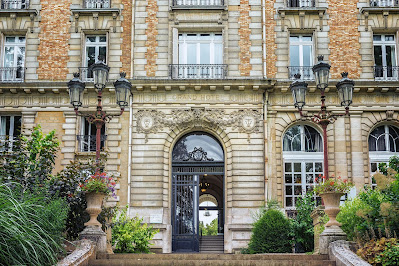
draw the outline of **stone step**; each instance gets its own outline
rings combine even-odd
[[[121,259],[114,259],[112,260],[103,259],[99,260],[95,260],[91,265],[101,266],[114,265],[124,266],[131,265],[151,266],[152,265],[166,265],[183,266],[187,265],[194,266],[218,266],[222,265],[229,266],[262,266],[266,265],[271,266],[335,266],[335,262],[331,261],[323,260],[306,261],[284,260],[223,260],[155,260],[139,259],[135,260]]]

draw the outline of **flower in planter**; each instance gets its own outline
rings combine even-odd
[[[325,176],[318,175],[320,177],[315,179],[316,183],[315,182],[314,192],[319,195],[328,192],[333,192],[346,193],[350,191],[350,189],[355,185],[351,182],[347,180],[349,179],[343,179],[339,176],[340,177],[332,177],[327,179]]]
[[[90,176],[86,181],[78,186],[82,189],[81,190],[87,193],[95,192],[99,193],[103,193],[107,195],[112,194],[113,197],[116,197],[115,193],[116,179],[115,181],[113,177],[108,176],[107,174],[103,172],[103,173],[96,172],[95,174]]]

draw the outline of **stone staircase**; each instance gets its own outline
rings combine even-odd
[[[129,265],[139,265],[146,266],[155,265],[208,266],[220,265],[239,266],[255,266],[259,265],[282,266],[336,266],[335,262],[329,260],[327,255],[286,254],[255,254],[251,255],[247,254],[217,254],[195,253],[175,253],[171,254],[118,254],[106,255],[102,258],[97,257],[97,259],[91,262],[90,265],[104,266],[107,265],[118,265],[122,266]]]
[[[224,236],[222,235],[218,235],[216,236],[202,236],[200,240],[200,244],[199,251],[201,253],[215,253],[219,254],[224,253]]]

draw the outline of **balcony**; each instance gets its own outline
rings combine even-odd
[[[94,81],[93,76],[92,70],[88,67],[79,67],[79,69],[80,79],[84,82],[92,82]]]
[[[1,9],[28,9],[29,7],[29,0],[2,0],[1,3]]]
[[[374,66],[374,76],[376,81],[398,81],[399,79],[399,67],[397,66]]]
[[[25,73],[25,68],[21,67],[1,67],[0,70],[0,82],[22,82],[24,81]]]
[[[20,138],[11,136],[4,135],[0,135],[0,153],[4,154],[5,153],[11,153],[14,149],[14,152],[17,146],[18,145],[16,145]]]
[[[296,80],[295,79],[294,75],[298,73],[301,74],[301,79],[304,80],[314,80],[313,72],[312,70],[312,66],[290,66],[288,67],[289,79],[294,80]]]
[[[84,0],[84,8],[91,9],[106,9],[110,8],[110,0]]]
[[[214,8],[220,9],[224,9],[225,7],[224,0],[173,0],[172,3],[172,8],[181,9],[216,9]]]
[[[96,135],[77,135],[77,139],[79,147],[79,151],[82,152],[95,152],[96,150]],[[105,141],[107,137],[107,135],[101,135],[100,138],[101,142],[100,143],[100,150],[103,151],[105,146]]]
[[[315,0],[287,0],[287,7],[292,8],[306,8],[315,7]]]
[[[370,7],[397,7],[399,6],[398,4],[399,0],[371,0],[370,3]]]
[[[227,75],[227,65],[223,64],[173,64],[169,66],[169,77],[172,79],[225,79]]]

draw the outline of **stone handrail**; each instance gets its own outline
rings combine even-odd
[[[89,240],[83,239],[85,240],[76,241],[77,246],[75,250],[73,252],[58,263],[57,262],[57,266],[84,265],[90,265],[90,261],[95,260],[96,256],[95,243],[90,240]]]
[[[329,256],[330,260],[334,260],[336,262],[336,266],[370,266],[370,264],[365,261],[358,256],[353,252],[351,250],[349,246],[349,241],[339,240],[334,242],[330,243],[329,248]]]

